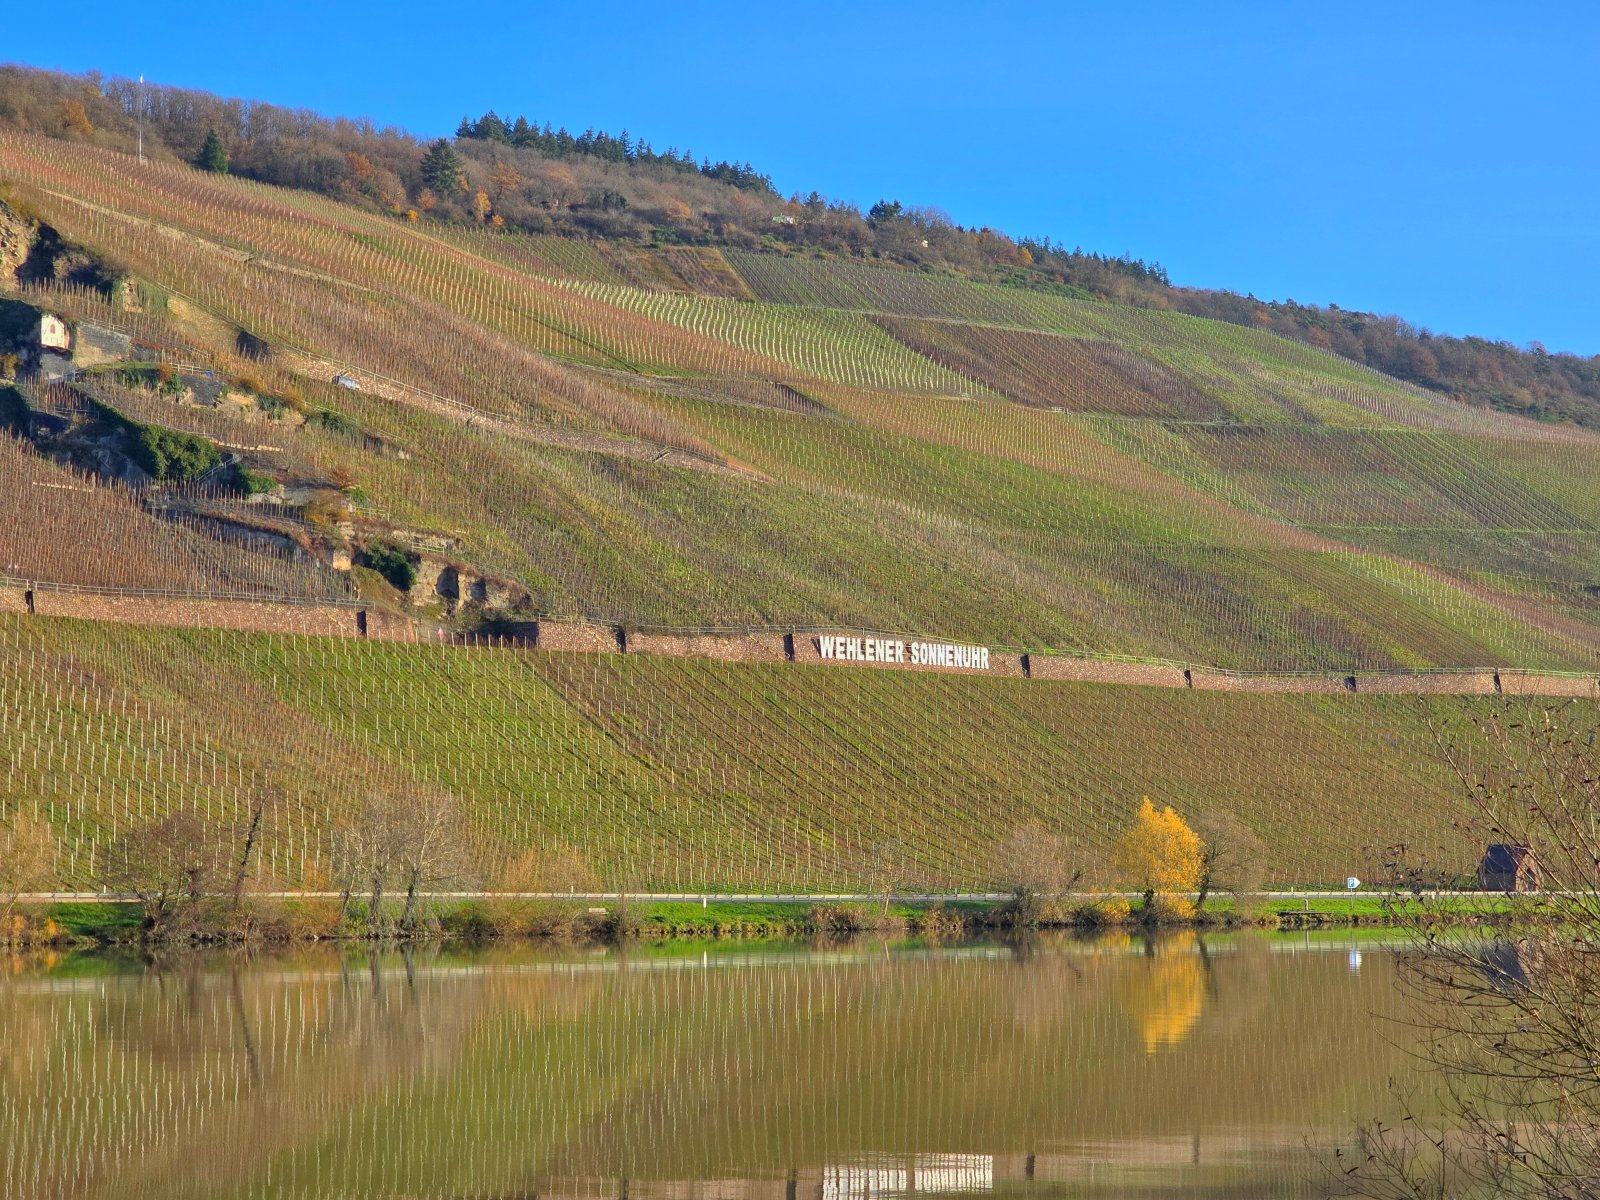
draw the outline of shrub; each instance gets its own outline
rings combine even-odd
[[[576,913],[568,906],[549,904],[536,906],[529,910],[525,931],[527,936],[566,943],[574,940],[580,931],[581,924]]]
[[[802,923],[809,932],[827,935],[848,935],[867,930],[896,932],[905,930],[906,922],[902,916],[883,912],[879,906],[858,904],[823,903],[813,905],[808,909]]]
[[[0,946],[23,947],[43,947],[65,944],[72,940],[71,933],[50,917],[15,913],[0,921]]]
[[[859,931],[865,927],[864,914],[859,905],[821,903],[812,905],[807,909],[803,922],[805,928],[812,932],[830,934],[851,934]]]
[[[278,902],[279,912],[277,922],[284,929],[285,940],[296,941],[319,940],[335,937],[341,932],[341,910],[337,901],[323,898],[313,898]],[[256,905],[263,903],[258,899]]]
[[[470,942],[480,943],[492,940],[503,932],[496,920],[485,904],[475,901],[466,903],[441,915],[440,924],[442,929],[452,935]]]
[[[328,409],[318,409],[311,413],[306,422],[307,426],[320,429],[340,436],[353,437],[360,433],[359,423],[344,414]]]
[[[392,543],[378,542],[363,548],[359,560],[360,564],[378,573],[401,592],[409,592],[416,581],[417,556]]]
[[[277,481],[270,476],[252,471],[241,464],[235,464],[233,471],[233,487],[248,497],[272,492],[277,486]]]
[[[337,491],[329,489],[318,492],[307,502],[303,510],[306,521],[316,529],[329,529],[346,519],[349,512],[345,497]]]
[[[154,425],[129,424],[132,434],[131,458],[155,480],[165,482],[191,482],[216,467],[221,461],[220,453],[211,442],[198,436]]]
[[[967,919],[962,913],[951,910],[938,903],[912,915],[908,923],[911,929],[919,934],[930,937],[939,937],[960,935],[966,931],[968,923]]]
[[[586,933],[593,939],[611,943],[617,943],[640,936],[641,924],[638,917],[624,903],[602,914],[588,914]]]
[[[1131,904],[1125,897],[1112,896],[1078,906],[1072,913],[1073,923],[1087,927],[1102,927],[1128,924],[1131,919]]]
[[[1145,923],[1154,925],[1179,923],[1191,919],[1194,914],[1193,902],[1187,898],[1181,898],[1157,892],[1154,896],[1147,897],[1141,917]]]

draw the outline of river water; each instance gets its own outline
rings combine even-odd
[[[856,942],[834,947],[758,944],[557,951],[314,952],[272,957],[189,956],[158,963],[99,955],[0,960],[0,1194],[11,1198],[100,1197],[603,1197],[618,1200],[866,1200],[913,1195],[1282,1197],[1326,1192],[1332,1147],[1349,1142],[1356,1122],[1395,1113],[1391,1082],[1411,1075],[1393,953],[1379,941],[1340,934],[1042,940],[1021,945]]]

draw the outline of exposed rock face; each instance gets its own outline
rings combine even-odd
[[[0,200],[0,287],[14,288],[19,281],[18,274],[29,257],[37,230],[33,224],[25,220],[4,202]]]
[[[413,603],[426,604],[442,599],[451,607],[457,598],[458,578],[456,568],[447,561],[424,555],[419,557],[415,567],[415,580],[410,591],[410,597]]]

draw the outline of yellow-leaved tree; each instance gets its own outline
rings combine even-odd
[[[1148,797],[1143,797],[1132,825],[1117,846],[1115,860],[1118,871],[1144,893],[1144,912],[1147,920],[1155,918],[1157,898],[1165,894],[1192,891],[1196,888],[1202,869],[1202,844],[1200,838],[1170,805],[1157,809]]]

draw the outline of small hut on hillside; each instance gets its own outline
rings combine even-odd
[[[38,342],[41,349],[68,352],[71,347],[71,334],[66,324],[60,317],[44,311],[40,316],[38,334]]]
[[[1491,843],[1487,847],[1479,866],[1477,875],[1479,888],[1487,891],[1514,892],[1538,892],[1541,885],[1540,872],[1530,846],[1523,844]]]

